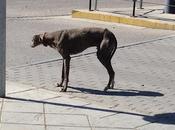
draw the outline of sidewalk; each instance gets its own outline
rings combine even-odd
[[[134,42],[124,42],[120,44],[112,60],[113,67],[116,73],[115,80],[116,82],[115,89],[105,92],[103,91],[108,79],[107,71],[96,58],[95,48],[91,49],[79,55],[74,56],[71,60],[70,81],[68,91],[64,93],[59,92],[59,89],[53,85],[61,79],[61,72],[62,60],[57,58],[53,59],[48,58],[43,61],[42,60],[25,64],[20,64],[20,66],[14,66],[12,65],[6,68],[7,93],[7,97],[0,100],[0,105],[1,109],[0,114],[1,118],[0,123],[0,130],[158,130],[175,130],[175,70],[175,50],[175,34],[171,33],[167,37],[167,35],[156,38],[148,38],[148,40],[134,40]],[[26,43],[27,39],[34,32],[46,27],[51,30],[51,25],[56,28],[60,19],[50,19],[41,21],[39,20],[35,20],[35,26],[28,26],[34,22],[32,21],[27,22],[26,19],[15,19],[11,26],[9,26],[10,32],[13,25],[18,27],[11,30],[16,33],[19,25],[28,25],[17,35],[20,36],[24,32],[29,31],[29,33],[24,33],[23,36],[22,42]],[[42,25],[39,28],[28,30],[29,27],[33,28],[40,24]],[[134,31],[129,32],[126,27],[127,36]],[[142,33],[135,37],[145,37]],[[148,30],[144,28],[138,28],[144,31]],[[21,40],[21,36],[20,39],[15,41],[16,44]],[[74,27],[79,27],[78,22]],[[118,25],[112,31],[117,30]],[[67,22],[63,27],[69,25]],[[18,57],[23,60],[25,57]],[[12,41],[9,40],[10,46]],[[98,25],[102,26],[103,24]]]
[[[81,18],[97,20],[109,22],[114,22],[119,23],[145,27],[157,29],[175,30],[175,14],[169,14],[163,13],[164,6],[152,6],[150,7],[145,7],[144,9],[140,9],[136,8],[136,17],[132,17],[132,8],[111,9],[106,8],[99,11],[78,10],[73,10],[72,13],[72,17],[75,18]]]
[[[117,52],[112,61],[117,74],[115,80],[117,82],[114,90],[109,90],[109,92],[102,92],[107,79],[105,70],[96,59],[95,54],[84,55],[72,58],[70,82],[68,92],[64,93],[60,93],[58,88],[52,84],[58,81],[57,77],[60,77],[61,71],[56,71],[61,64],[61,61],[45,62],[41,64],[37,64],[17,67],[7,68],[7,97],[1,100],[1,130],[73,130],[155,130],[175,130],[175,94],[174,87],[175,83],[174,76],[175,78],[174,58],[175,52],[174,50],[175,46],[174,42],[175,36],[171,36],[150,41],[121,46],[118,48]]]
[[[11,82],[7,82],[7,97],[1,100],[1,130],[62,130],[123,130],[121,129],[130,130],[145,130],[149,129],[154,130],[161,128],[159,127],[169,130],[175,129],[174,120],[170,119],[175,116],[175,114],[173,113],[160,114],[151,116],[140,114],[133,111],[129,111],[115,110],[107,108],[87,102],[82,101],[79,99],[74,98],[69,95],[65,93],[60,93],[47,90],[41,88],[37,88],[30,86],[15,83]]]

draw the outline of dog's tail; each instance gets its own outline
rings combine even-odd
[[[117,40],[115,36],[112,32],[107,29],[104,30],[103,40],[101,44],[100,49],[106,51],[106,53],[105,54],[107,55],[104,57],[110,60],[113,56],[117,48]]]

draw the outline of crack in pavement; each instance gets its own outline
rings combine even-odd
[[[39,16],[31,16],[33,15],[29,16],[18,16],[10,17],[12,16],[8,16],[5,18],[9,20],[14,19],[20,19],[25,20],[23,19],[28,20],[32,20],[30,19],[35,20],[44,20],[49,18],[58,17],[65,16],[69,16],[72,14],[70,13],[65,13],[67,14],[53,15]]]

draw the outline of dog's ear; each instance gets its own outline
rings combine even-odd
[[[43,38],[47,38],[48,33],[46,31],[43,35]]]
[[[53,39],[53,36],[49,33],[45,32],[43,36],[44,41],[45,40],[49,40],[49,41]]]

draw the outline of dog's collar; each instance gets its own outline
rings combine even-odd
[[[42,39],[42,43],[46,48],[48,45],[46,39],[47,32],[46,34],[46,31],[43,35]]]
[[[45,47],[50,46],[51,48],[55,48],[57,46],[55,45],[53,40],[55,39],[51,37],[48,36],[50,36],[49,33],[45,32],[43,36],[43,44]]]

